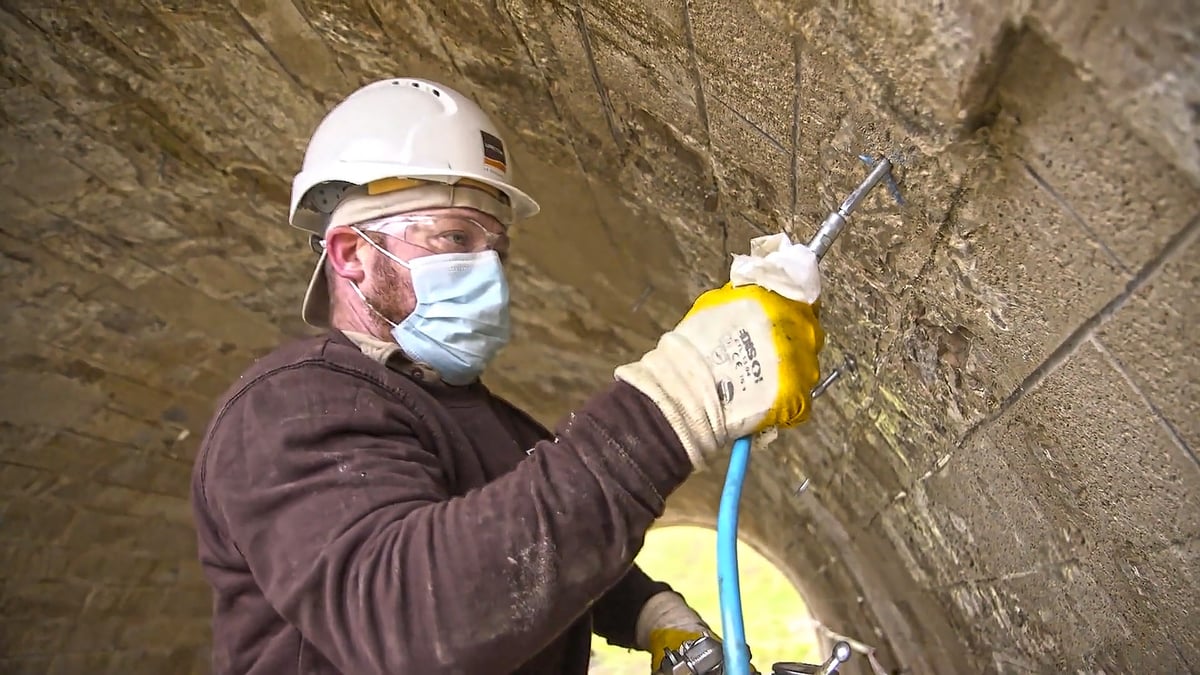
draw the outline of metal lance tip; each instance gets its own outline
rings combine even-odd
[[[892,166],[890,160],[884,158],[877,163],[867,177],[843,202],[839,208],[828,215],[808,245],[820,260],[840,235],[846,224],[846,220],[854,210],[874,187],[889,174]]]

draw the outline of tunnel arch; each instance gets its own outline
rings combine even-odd
[[[149,0],[113,3],[14,2],[0,8],[3,46],[0,273],[5,276],[2,399],[3,663],[23,671],[206,672],[209,596],[197,569],[186,497],[191,458],[217,396],[255,356],[305,331],[297,312],[314,256],[285,220],[289,180],[320,114],[355,85],[392,74],[439,78],[474,97],[505,126],[519,178],[546,210],[513,236],[515,338],[487,382],[551,425],[673,324],[696,294],[726,278],[728,257],[754,235],[786,230],[805,237],[863,176],[862,153],[894,156],[903,203],[877,190],[826,261],[824,370],[853,355],[861,366],[814,406],[812,420],[754,458],[745,498],[744,532],[793,572],[817,617],[846,636],[874,636],[885,669],[901,673],[1186,672],[1200,670],[1195,589],[1200,586],[1200,365],[1196,331],[1200,186],[1198,16],[1190,2],[866,2],[829,4],[766,0],[617,2],[294,0],[271,3]],[[673,512],[711,518],[724,469],[715,466],[670,497]]]
[[[773,661],[818,661],[827,656],[832,643],[808,610],[806,602],[791,570],[772,557],[772,552],[747,537],[740,537],[739,559],[746,638],[756,667],[769,673]],[[715,523],[686,514],[669,513],[651,528],[635,562],[653,578],[666,582],[683,595],[690,605],[714,631],[723,635],[717,579]],[[594,650],[602,650],[596,662],[601,673],[630,672],[631,667],[646,665],[645,653],[622,654],[622,650],[594,644]],[[626,670],[616,670],[617,663]]]

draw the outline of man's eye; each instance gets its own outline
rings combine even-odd
[[[450,232],[445,232],[439,235],[439,240],[445,244],[460,247],[466,247],[469,243],[469,237],[466,233],[459,231],[452,231]]]

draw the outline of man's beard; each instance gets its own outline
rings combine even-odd
[[[374,266],[375,280],[369,291],[364,292],[365,297],[378,313],[371,312],[373,327],[382,335],[388,335],[392,328],[379,314],[397,324],[408,316],[415,304],[415,293],[410,279],[403,275],[391,261],[381,260]]]

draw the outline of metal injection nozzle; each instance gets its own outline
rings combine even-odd
[[[882,179],[889,174],[892,164],[888,159],[882,158],[873,168],[867,177],[843,202],[839,208],[828,215],[808,245],[820,260],[840,235],[846,224],[846,220],[857,206]]]

